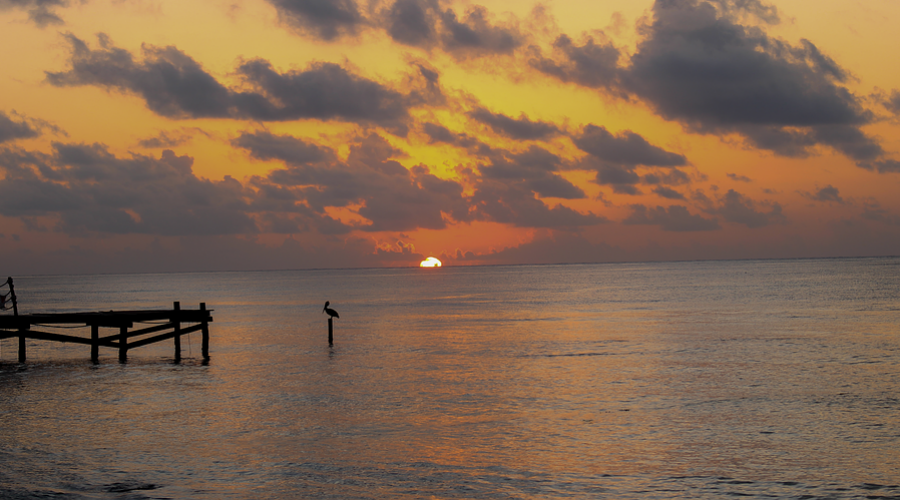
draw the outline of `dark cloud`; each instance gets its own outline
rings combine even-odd
[[[69,4],[69,0],[0,0],[0,11],[11,9],[24,9],[28,11],[29,19],[39,27],[43,28],[52,25],[62,25],[64,22],[55,11],[56,8],[66,8]]]
[[[591,88],[615,89],[619,84],[619,78],[620,72],[618,66],[620,51],[609,42],[597,44],[592,37],[587,37],[581,46],[576,45],[568,35],[560,35],[553,43],[555,58],[545,58],[537,47],[531,47],[531,53],[528,64],[537,70],[554,77],[564,82],[573,82],[579,85]]]
[[[105,35],[99,35],[100,49],[92,50],[81,40],[70,34],[66,36],[72,48],[69,70],[64,72],[47,72],[47,81],[56,86],[93,85],[135,94],[143,98],[150,109],[163,116],[175,118],[244,118],[263,121],[284,121],[304,119],[341,120],[378,123],[401,135],[405,134],[404,121],[408,118],[407,103],[404,96],[376,82],[355,75],[333,63],[317,63],[302,71],[276,72],[268,61],[256,59],[242,63],[236,72],[245,80],[245,90],[237,91],[226,88],[191,58],[174,47],[142,46],[143,60],[138,62],[127,50],[114,47]]]
[[[562,159],[540,147],[532,146],[527,151],[520,153],[514,153],[506,152],[502,155],[495,155],[491,164],[479,167],[484,179],[501,180],[507,184],[515,184],[542,197],[551,197],[569,199],[579,199],[585,196],[584,192],[559,175],[558,173]]]
[[[719,207],[715,212],[722,216],[726,221],[745,225],[749,228],[757,228],[766,226],[775,223],[780,223],[784,221],[784,218],[780,204],[776,203],[767,204],[770,209],[766,212],[755,208],[760,204],[748,198],[733,190],[729,190],[722,199]]]
[[[582,150],[606,163],[628,167],[634,167],[639,165],[650,166],[672,167],[683,166],[687,164],[686,158],[682,155],[666,151],[649,143],[641,136],[631,131],[625,131],[616,136],[610,133],[605,127],[587,124],[579,136],[573,138],[574,143]]]
[[[330,149],[306,142],[293,136],[275,135],[265,131],[252,133],[245,132],[231,142],[233,146],[247,150],[252,157],[261,160],[279,160],[290,165],[302,165],[318,163],[327,160],[336,160],[334,152]]]
[[[631,225],[645,224],[650,225],[658,225],[662,229],[666,231],[686,232],[691,231],[707,231],[721,229],[716,219],[707,219],[699,215],[691,214],[685,207],[678,205],[673,205],[666,208],[660,206],[650,209],[643,205],[637,204],[631,206],[632,214],[623,221],[624,224]]]
[[[582,133],[572,138],[576,146],[590,155],[582,164],[581,168],[597,171],[595,183],[611,186],[615,192],[634,195],[641,193],[635,186],[643,180],[650,184],[663,183],[664,179],[656,174],[643,178],[635,172],[637,166],[654,167],[669,167],[674,175],[670,183],[674,184],[686,181],[685,176],[672,167],[684,166],[688,163],[684,155],[668,152],[647,142],[642,136],[631,131],[626,131],[614,136],[604,127],[589,124],[584,127]]]
[[[869,162],[858,162],[857,165],[864,169],[881,173],[900,173],[900,161],[891,159],[883,159]]]
[[[107,35],[99,35],[100,50],[92,50],[81,40],[71,34],[64,35],[71,47],[70,70],[63,72],[46,72],[47,81],[54,86],[71,86],[92,85],[136,94],[142,97],[151,110],[163,116],[175,118],[207,118],[226,117],[231,114],[232,93],[202,69],[196,61],[172,46],[161,48],[146,45],[142,47],[143,61],[137,63],[128,51],[113,46]]]
[[[465,149],[475,156],[488,157],[497,157],[498,153],[492,147],[472,136],[462,133],[455,133],[441,125],[427,122],[422,127],[423,131],[429,138],[429,142],[433,144],[438,142],[450,144]]]
[[[804,193],[805,196],[814,201],[844,204],[843,198],[839,194],[839,190],[829,184],[829,185],[819,189],[813,193]]]
[[[386,29],[393,40],[403,44],[415,46],[428,46],[435,42],[437,34],[436,28],[437,18],[437,5],[435,1],[429,0],[396,0],[387,10],[385,14],[386,20]]]
[[[353,75],[340,66],[330,63],[317,63],[304,71],[293,71],[283,74],[276,72],[268,61],[256,59],[242,64],[237,71],[259,91],[255,93],[242,92],[236,96],[235,101],[240,114],[248,118],[263,120],[294,120],[303,118],[361,120],[389,125],[401,122],[407,118],[406,104],[402,95],[376,82]]]
[[[40,129],[27,121],[23,119],[16,121],[2,111],[0,111],[0,143],[20,139],[36,137],[40,135]]]
[[[514,25],[501,25],[492,23],[486,8],[476,5],[468,8],[464,17],[461,20],[453,10],[448,9],[441,13],[441,20],[443,28],[442,38],[444,50],[459,56],[466,56],[470,54],[510,54],[523,43],[524,37]]]
[[[561,132],[557,126],[551,123],[540,121],[531,121],[528,117],[523,114],[517,119],[509,117],[503,114],[493,113],[482,107],[478,107],[468,113],[468,116],[487,125],[496,132],[518,140],[532,140],[543,139]]]
[[[192,128],[190,129],[182,129],[175,131],[161,131],[155,136],[138,141],[138,146],[150,149],[171,148],[191,142],[196,134],[201,134],[209,137],[209,134],[198,128]]]
[[[685,196],[681,193],[673,189],[662,186],[660,186],[653,189],[654,193],[664,198],[671,199],[680,200],[684,200]]]
[[[303,32],[327,41],[333,40],[342,35],[355,33],[360,26],[366,22],[355,0],[268,0],[278,12],[280,18],[285,22]]]
[[[269,210],[295,211],[305,207],[317,218],[315,222],[321,233],[328,208],[344,208],[360,205],[356,212],[371,223],[354,227],[344,226],[341,230],[348,231],[354,228],[369,231],[406,231],[420,228],[441,229],[446,226],[445,217],[458,221],[469,221],[468,206],[462,195],[464,188],[457,182],[438,178],[421,165],[409,170],[391,158],[404,156],[403,152],[394,148],[381,137],[375,134],[362,138],[351,145],[350,153],[346,161],[341,161],[330,151],[290,136],[278,136],[265,132],[243,134],[232,142],[235,146],[245,149],[254,157],[261,159],[276,159],[286,163],[287,169],[273,171],[264,178],[255,178],[254,185],[261,191],[260,202]],[[337,222],[332,220],[333,231]]]
[[[741,175],[733,173],[729,173],[725,175],[731,179],[735,181],[748,183],[753,182],[751,181],[753,180],[748,177]]]
[[[900,114],[900,90],[893,89],[889,97],[885,98],[882,103],[888,110],[895,114]]]
[[[645,39],[639,44],[628,68],[621,73],[624,88],[651,104],[662,117],[682,122],[699,133],[739,133],[755,146],[788,156],[806,156],[809,147],[818,144],[828,145],[858,161],[872,160],[882,154],[881,147],[858,128],[871,120],[871,113],[864,110],[857,98],[841,85],[848,78],[846,71],[806,39],[796,46],[771,38],[761,29],[738,24],[742,14],[752,14],[770,22],[778,22],[777,10],[759,2],[740,1],[658,0],[653,7],[653,21],[645,30]]]
[[[480,219],[522,227],[543,228],[574,228],[595,225],[608,222],[605,218],[592,213],[584,214],[559,204],[552,209],[536,198],[531,189],[522,183],[506,182],[486,179],[479,183],[471,200]]]
[[[256,232],[256,226],[248,215],[242,185],[230,177],[218,182],[197,178],[192,171],[192,157],[180,156],[166,149],[159,158],[137,155],[127,158],[117,158],[102,145],[68,144],[54,143],[52,155],[7,151],[0,155],[0,167],[6,175],[0,183],[0,214],[19,217],[38,216],[56,217],[59,230],[71,233],[87,231],[118,234],[133,233],[168,235],[245,234]]]

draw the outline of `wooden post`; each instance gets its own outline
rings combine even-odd
[[[99,326],[96,324],[91,324],[91,359],[92,363],[97,364],[99,361]]]
[[[124,364],[127,360],[127,326],[120,326],[119,347],[119,362]]]
[[[206,314],[203,314],[201,333],[202,331],[202,355],[205,360],[209,360],[209,331],[207,318]],[[206,303],[200,303],[200,308],[201,312],[206,313]]]
[[[19,331],[18,356],[19,363],[25,363],[27,358],[26,353],[26,345],[25,328],[20,326]]]
[[[176,363],[180,362],[181,358],[181,336],[180,331],[181,331],[179,318],[180,314],[180,302],[175,301],[173,305],[174,313],[173,319],[174,327],[174,333],[175,361]]]
[[[333,318],[329,316],[328,321],[328,339],[329,345],[333,345]]]
[[[19,336],[18,355],[19,363],[25,363],[27,358],[26,351],[26,341],[25,332],[27,328],[23,326],[19,326]],[[15,317],[18,317],[17,298],[15,292],[13,277],[8,277],[7,282],[9,286],[11,300]]]

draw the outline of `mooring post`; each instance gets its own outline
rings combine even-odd
[[[127,328],[129,327],[122,325],[124,326],[120,326],[119,345],[119,362],[124,364],[127,360]]]
[[[329,317],[328,320],[328,341],[329,345],[333,345],[333,318]]]
[[[181,336],[180,319],[179,321],[180,313],[180,301],[175,301],[173,305],[174,312],[173,319],[174,327],[174,331],[175,363],[179,362],[181,359]]]
[[[91,359],[92,363],[97,364],[99,361],[99,326],[96,324],[91,324]]]
[[[207,318],[206,311],[206,303],[200,303],[200,309],[203,314],[202,317],[201,329],[202,335],[202,355],[204,359],[209,360],[209,331]]]

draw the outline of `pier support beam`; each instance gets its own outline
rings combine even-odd
[[[328,341],[329,345],[333,345],[333,318],[329,317],[328,320]]]
[[[173,303],[173,308],[175,312],[173,319],[174,329],[174,341],[175,355],[174,359],[176,363],[181,362],[181,330],[179,318],[180,306],[180,302],[177,301]]]
[[[21,328],[20,332],[18,346],[18,359],[19,363],[25,363],[27,358],[26,351],[26,339],[25,330]]]
[[[119,362],[124,364],[127,360],[127,348],[128,350],[127,341],[127,332],[128,328],[125,326],[120,327],[119,348]]]
[[[201,323],[202,327],[201,329],[202,337],[202,356],[205,360],[209,360],[209,333],[208,322],[205,315],[205,313]],[[206,303],[200,303],[200,311],[204,313],[206,312]]]
[[[91,361],[95,364],[99,363],[99,326],[95,324],[91,324]]]

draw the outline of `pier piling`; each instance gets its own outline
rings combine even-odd
[[[181,332],[179,316],[180,310],[180,302],[176,301],[173,305],[173,309],[176,313],[173,319],[174,329],[174,341],[175,355],[174,359],[175,363],[179,363],[181,360]]]
[[[209,360],[209,334],[208,321],[204,319],[201,324],[202,340],[202,356],[205,360]],[[205,314],[206,311],[206,303],[200,303],[200,311]]]

